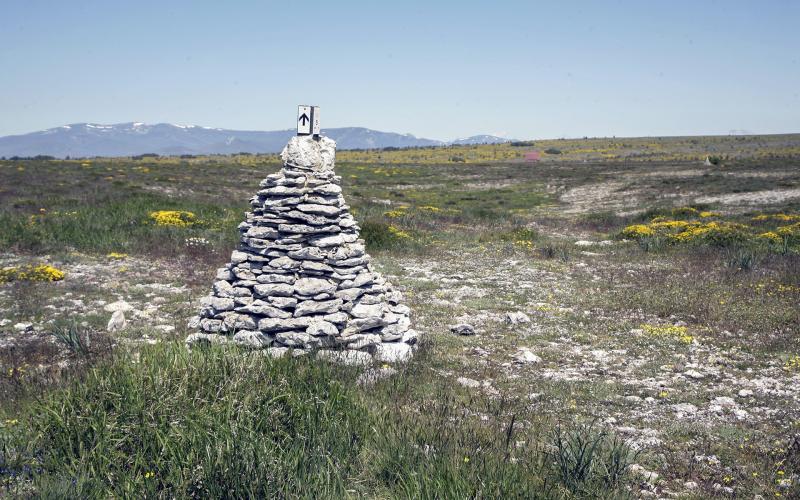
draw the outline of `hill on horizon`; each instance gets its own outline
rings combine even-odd
[[[270,131],[245,131],[187,125],[161,123],[150,125],[139,121],[108,125],[89,123],[77,123],[25,134],[0,137],[0,157],[45,155],[57,157],[130,156],[152,153],[163,155],[198,154],[278,153],[295,133],[293,129]],[[339,149],[379,149],[389,147],[404,148],[408,147],[441,146],[452,144],[483,144],[506,142],[510,140],[490,135],[478,135],[447,142],[417,137],[411,134],[377,131],[362,127],[324,128],[323,134],[335,140]]]

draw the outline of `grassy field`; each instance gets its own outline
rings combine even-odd
[[[387,151],[347,151],[337,154],[337,173],[377,268],[404,291],[424,343],[418,356],[406,366],[342,367],[303,358],[274,360],[247,351],[185,351],[186,323],[237,242],[237,226],[261,178],[281,167],[275,156],[0,161],[0,374],[0,493],[10,496],[101,497],[277,496],[282,497],[451,498],[800,497],[800,155],[800,135],[779,136],[557,140],[529,144]],[[160,225],[151,214],[166,210],[192,212],[185,225]],[[124,308],[128,326],[111,334],[105,330],[112,310]],[[524,151],[559,149],[536,164],[520,161]],[[449,331],[457,322],[474,325],[476,336],[458,336]]]

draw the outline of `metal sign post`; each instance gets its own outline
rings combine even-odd
[[[318,136],[320,133],[320,109],[318,106],[300,105],[298,107],[297,135],[311,135]]]

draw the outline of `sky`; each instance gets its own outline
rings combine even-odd
[[[0,0],[0,137],[75,123],[167,122],[244,130],[272,130],[293,128],[298,103],[320,105],[322,127],[360,126],[442,140],[484,133],[519,139],[597,136],[633,136],[800,132],[800,3],[795,0],[591,1],[402,1],[167,1]]]

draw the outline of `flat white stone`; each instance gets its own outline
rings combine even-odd
[[[527,348],[520,348],[513,356],[514,362],[518,364],[536,364],[541,363],[542,359]]]
[[[329,322],[322,320],[315,320],[310,324],[306,330],[306,333],[313,336],[333,336],[338,334],[338,330],[335,325]]]
[[[384,305],[381,303],[370,304],[366,304],[362,302],[353,307],[349,314],[357,318],[380,317],[384,314]]]
[[[411,357],[413,353],[412,347],[410,345],[400,342],[395,342],[391,343],[382,343],[377,346],[375,356],[377,360],[390,363],[408,361]]]
[[[292,296],[294,289],[292,285],[284,283],[269,283],[265,284],[258,284],[253,287],[255,294],[262,297],[277,296],[283,296],[288,297]]]
[[[337,285],[327,280],[318,278],[300,278],[294,282],[294,291],[298,294],[308,296],[312,296],[323,293],[332,293],[336,291]]]
[[[227,298],[211,296],[208,296],[201,299],[201,305],[206,306],[211,308],[217,312],[233,310],[234,308],[234,300],[231,298]]]
[[[305,316],[310,314],[329,313],[337,312],[342,305],[341,299],[334,299],[332,300],[322,301],[308,300],[298,303],[295,309],[294,316],[297,317]]]
[[[342,209],[336,206],[329,205],[325,204],[314,204],[308,203],[306,204],[299,204],[295,207],[300,211],[311,214],[318,215],[334,216],[341,213]]]
[[[321,350],[317,352],[317,358],[333,362],[354,366],[363,366],[372,363],[373,359],[371,355],[366,352],[347,350],[343,351],[327,350]]]
[[[244,330],[236,333],[233,337],[233,341],[234,343],[243,347],[258,349],[268,347],[272,344],[273,338],[261,332],[253,331],[248,331]]]

